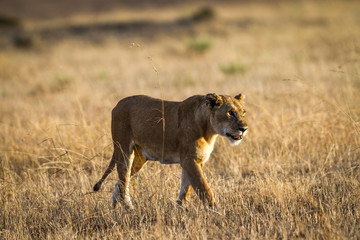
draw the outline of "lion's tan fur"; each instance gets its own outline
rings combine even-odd
[[[128,192],[130,177],[138,172],[148,160],[155,160],[165,164],[179,163],[182,168],[182,182],[178,200],[179,204],[188,199],[193,188],[202,201],[210,206],[214,206],[215,202],[213,194],[202,173],[202,166],[208,159],[213,149],[215,141],[218,135],[227,136],[231,142],[239,143],[247,128],[243,117],[244,111],[241,104],[242,94],[234,98],[227,96],[219,96],[215,94],[209,94],[205,96],[195,95],[181,102],[164,101],[146,96],[133,96],[121,100],[113,110],[111,128],[114,145],[114,154],[109,166],[101,179],[94,187],[95,192],[99,189],[101,184],[116,164],[119,178],[113,197],[114,207],[118,199],[129,207],[133,207]],[[233,112],[234,117],[229,115],[229,111]]]

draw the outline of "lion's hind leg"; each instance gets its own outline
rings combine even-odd
[[[131,209],[135,208],[133,207],[129,192],[129,188],[131,172],[132,165],[135,155],[134,150],[132,147],[130,150],[130,153],[123,152],[120,146],[129,146],[126,144],[121,144],[123,145],[116,146],[116,151],[115,156],[117,160],[117,170],[119,179],[116,184],[115,186],[115,190],[112,197],[112,203],[113,207],[115,207],[119,199],[121,203],[122,203],[127,207]],[[130,148],[123,148],[125,149],[129,149]]]
[[[143,155],[140,147],[136,145],[135,147],[134,145],[133,153],[129,156],[133,158],[132,162],[130,178],[134,176],[137,172],[141,171],[140,170],[147,161]],[[120,181],[119,179],[115,185],[115,190],[112,197],[113,207],[115,208],[117,203],[120,192],[120,188],[123,188],[123,186],[120,186]],[[125,191],[125,195],[123,200],[128,207],[132,209],[133,207],[128,191],[130,179],[129,178]]]

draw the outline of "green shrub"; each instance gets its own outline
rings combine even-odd
[[[50,89],[51,91],[55,92],[64,90],[70,86],[74,81],[74,80],[71,76],[63,75],[59,75],[59,74],[55,76],[55,78],[51,84]]]
[[[202,53],[210,49],[212,45],[210,41],[206,39],[196,38],[191,40],[190,40],[188,44],[188,49],[191,51]]]
[[[244,65],[240,63],[229,63],[229,64],[221,66],[220,65],[220,69],[224,74],[228,75],[241,74],[241,75],[245,74],[246,71]]]
[[[194,86],[196,82],[192,76],[190,75],[186,75],[179,77],[175,78],[174,83],[175,86],[178,87],[187,87]]]

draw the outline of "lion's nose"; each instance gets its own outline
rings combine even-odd
[[[247,131],[248,127],[247,126],[245,127],[240,127],[239,130],[244,133]]]

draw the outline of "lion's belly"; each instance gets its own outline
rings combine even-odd
[[[154,161],[158,161],[163,164],[175,164],[180,162],[180,154],[178,153],[166,153],[162,154],[161,152],[159,153],[152,151],[142,150],[142,153],[147,160]],[[162,156],[163,155],[165,156]]]

